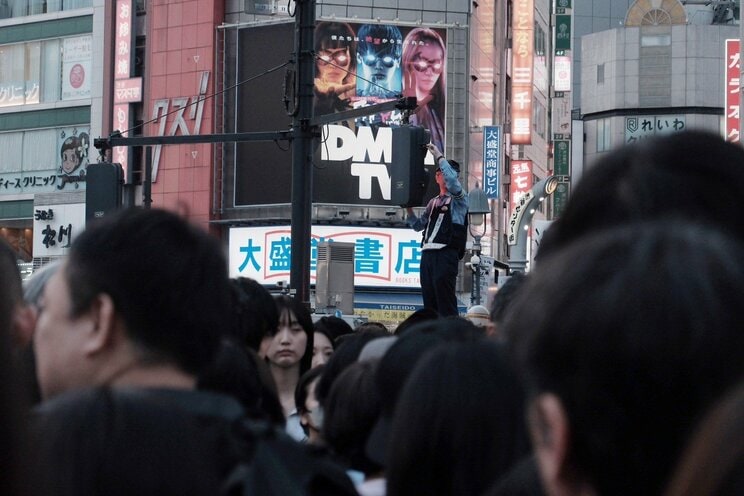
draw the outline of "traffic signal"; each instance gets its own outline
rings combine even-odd
[[[120,208],[122,204],[123,172],[123,167],[119,164],[107,163],[95,163],[88,166],[86,172],[86,222],[92,219],[99,218],[111,213]]]
[[[402,126],[392,130],[391,195],[391,203],[405,207],[422,206],[429,179],[429,175],[424,166],[424,161],[427,151],[425,147],[430,141],[430,134],[425,128],[416,126]]]

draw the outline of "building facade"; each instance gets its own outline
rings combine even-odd
[[[88,163],[96,160],[91,140],[101,132],[104,0],[38,1],[34,0],[0,1],[0,148],[3,152],[0,162],[0,234],[16,251],[19,261],[38,266],[64,255],[71,241],[84,227],[85,177]]]

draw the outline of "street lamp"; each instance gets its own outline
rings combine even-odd
[[[534,185],[531,190],[521,197],[515,206],[509,220],[508,231],[508,244],[513,247],[510,251],[509,263],[511,271],[521,272],[525,272],[527,261],[526,257],[527,235],[534,214],[539,204],[555,191],[559,183],[558,177],[554,176],[548,176]]]
[[[471,305],[480,305],[481,300],[480,289],[480,284],[482,273],[481,262],[480,258],[481,248],[480,241],[486,232],[487,226],[485,223],[485,216],[490,213],[490,206],[486,195],[476,182],[476,187],[469,192],[468,197],[468,222],[470,235],[473,237],[472,254],[470,265],[473,272],[473,288],[471,294]]]

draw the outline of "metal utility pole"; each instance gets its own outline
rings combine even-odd
[[[311,121],[313,114],[314,70],[314,58],[312,52],[314,48],[315,0],[296,0],[296,22],[295,51],[297,74],[297,111],[293,119],[291,211],[291,247],[290,290],[295,292],[295,296],[309,308],[310,304],[310,267],[311,259],[310,252],[312,197],[313,186],[312,181],[312,158],[313,128]]]

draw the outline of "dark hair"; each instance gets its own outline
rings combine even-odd
[[[194,418],[165,402],[143,400],[137,393],[105,388],[97,388],[63,395],[44,404],[34,417],[32,436],[34,450],[29,462],[32,468],[34,493],[49,496],[78,496],[144,494],[179,494],[199,496],[219,493],[221,476],[217,453],[205,449],[215,445],[208,440],[206,430]]]
[[[717,231],[689,224],[657,222],[602,231],[577,240],[533,270],[504,324],[509,341],[513,343],[532,395],[547,392],[557,395],[565,409],[571,435],[567,456],[569,466],[592,484],[598,494],[659,494],[693,425],[718,396],[742,377],[744,340],[738,303],[744,300],[744,269],[741,246]]]
[[[367,361],[352,363],[337,377],[324,404],[323,434],[326,441],[335,454],[347,463],[349,467],[369,475],[380,471],[382,467],[369,459],[365,453],[365,443],[380,413],[380,400],[374,377],[377,361]]]
[[[414,325],[423,322],[431,320],[435,320],[439,318],[438,312],[428,307],[424,307],[417,310],[410,315],[397,326],[394,332],[395,335],[400,336]]]
[[[321,21],[316,24],[315,30],[314,49],[316,56],[323,50],[344,48],[348,48],[350,60],[349,72],[344,79],[345,83],[349,77],[354,78],[356,70],[356,57],[357,45],[356,36],[353,30],[349,24],[343,22]]]
[[[23,477],[20,471],[25,463],[23,437],[25,433],[22,410],[23,406],[19,400],[17,379],[12,368],[12,325],[16,307],[22,298],[21,279],[14,250],[0,237],[0,433],[0,445],[4,446],[3,453],[0,457],[0,464],[3,468],[0,474],[0,494],[20,495]]]
[[[391,437],[395,442],[388,447],[387,494],[391,495],[430,494],[447,495],[480,494],[530,451],[524,422],[522,389],[505,351],[499,344],[486,340],[435,347],[420,360],[403,387],[393,419]]]
[[[316,397],[321,404],[325,404],[325,401],[329,394],[334,381],[347,367],[356,362],[362,350],[367,343],[375,339],[390,335],[386,330],[382,330],[375,326],[368,330],[359,330],[350,335],[345,335],[340,339],[336,349],[326,364],[326,368],[321,378],[316,387]]]
[[[213,359],[219,347],[220,337],[230,327],[229,288],[226,262],[218,241],[173,213],[156,209],[145,210],[130,208],[90,224],[73,243],[65,270],[71,294],[72,315],[77,316],[87,310],[98,294],[107,293],[112,299],[117,313],[125,323],[127,335],[153,360],[171,360],[186,372],[196,374]]]
[[[320,377],[325,369],[325,365],[319,365],[305,372],[300,378],[296,387],[295,394],[295,405],[298,413],[300,414],[308,412],[305,406],[308,394],[308,389],[311,383]]]
[[[639,221],[668,218],[676,216],[703,224],[712,223],[739,237],[744,239],[744,218],[735,206],[741,204],[741,193],[744,189],[744,150],[737,144],[728,143],[716,134],[699,131],[687,131],[648,139],[612,152],[600,158],[597,164],[587,170],[573,192],[562,215],[545,231],[537,255],[539,261],[581,235],[599,229]]]
[[[235,319],[234,325],[231,330],[237,340],[255,351],[259,351],[262,340],[268,336],[272,336],[276,331],[279,321],[278,312],[272,296],[261,284],[252,279],[244,277],[231,279],[231,288],[233,311],[233,315]]]
[[[352,334],[354,331],[352,327],[342,318],[334,316],[323,316],[314,323],[315,332],[320,332],[326,336],[334,347],[336,347],[336,339],[343,335]]]
[[[300,376],[311,368],[313,352],[314,335],[314,328],[311,315],[306,307],[299,299],[285,295],[278,295],[274,298],[280,322],[284,313],[289,311],[294,315],[297,321],[303,329],[307,338],[305,351],[300,361]],[[276,335],[278,328],[272,332],[272,335]]]
[[[281,404],[275,391],[264,386],[258,368],[259,361],[255,359],[255,352],[226,339],[222,343],[219,351],[213,363],[201,372],[197,380],[197,388],[203,390],[223,393],[231,396],[240,402],[244,409],[248,418],[270,422],[283,427],[285,422]]]
[[[504,284],[496,292],[490,308],[489,315],[490,319],[493,323],[500,324],[503,320],[513,301],[525,283],[527,278],[526,274],[522,272],[514,272]]]
[[[721,399],[702,421],[687,447],[666,492],[666,496],[732,496],[741,495],[744,491],[744,381],[731,392]]]

